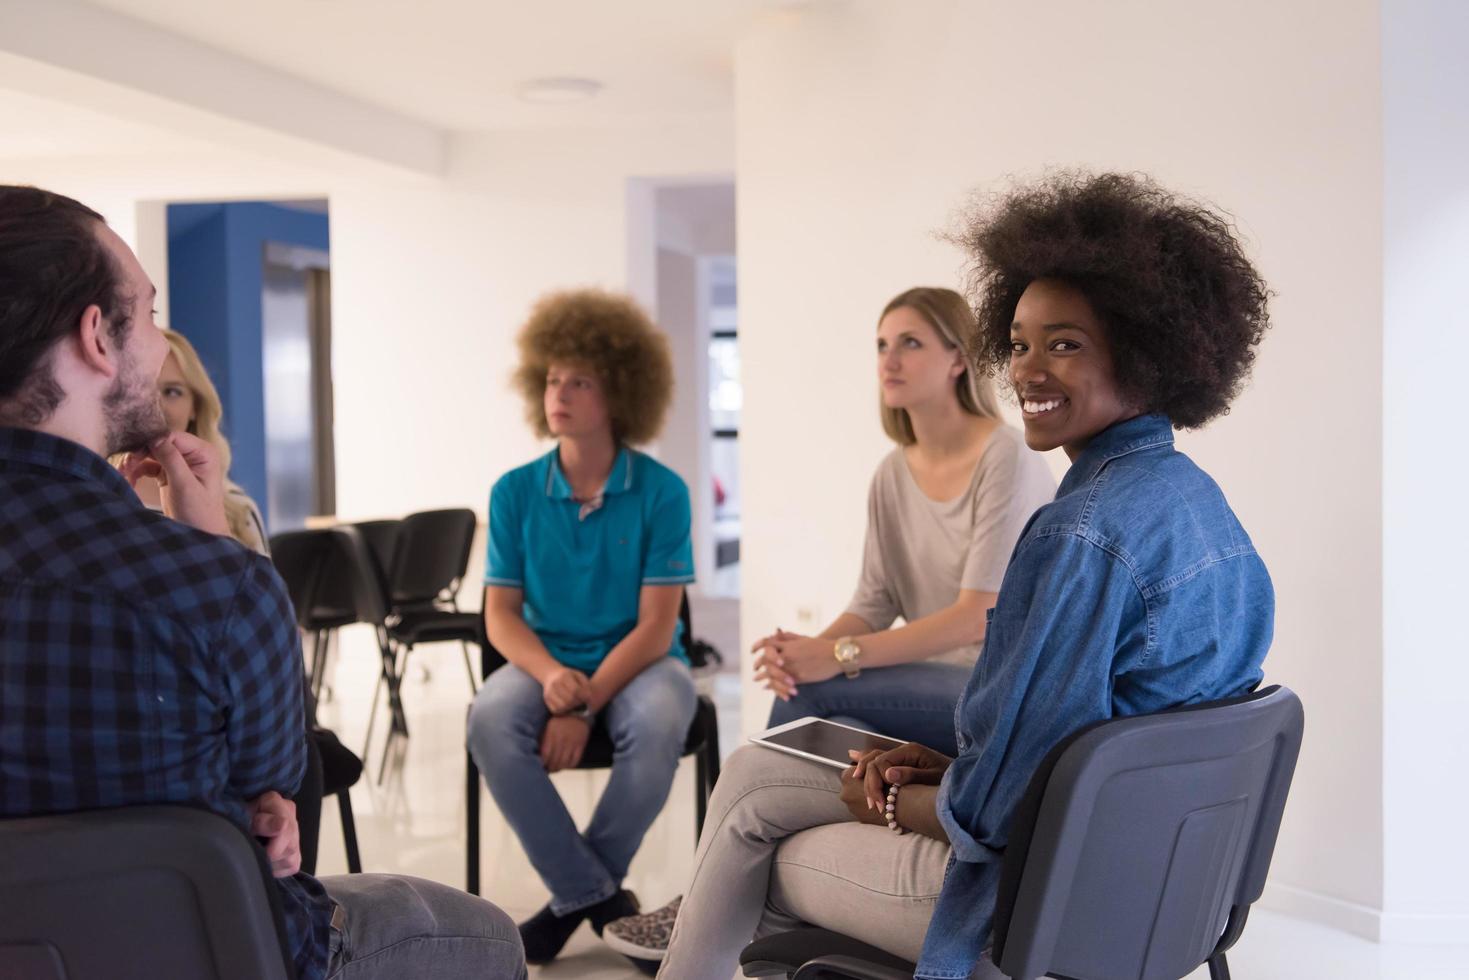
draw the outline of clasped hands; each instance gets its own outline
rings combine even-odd
[[[911,742],[890,750],[849,751],[853,765],[842,772],[840,798],[859,822],[886,827],[885,812],[888,785],[938,785],[953,759],[918,743]]]
[[[590,679],[580,671],[562,666],[550,673],[543,682],[543,700],[552,717],[548,719],[540,740],[540,758],[548,773],[574,768],[580,761],[590,734],[591,718],[568,714],[580,707],[592,705],[594,693]]]
[[[777,631],[753,644],[752,651],[755,656],[755,679],[783,700],[788,701],[797,694],[799,683],[814,683],[832,678],[840,672],[840,666],[834,656],[835,641],[821,637],[810,637],[783,630]]]

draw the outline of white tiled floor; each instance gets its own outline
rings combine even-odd
[[[412,733],[400,768],[391,767],[382,786],[366,776],[352,792],[362,855],[367,870],[412,874],[464,886],[464,811],[463,720],[470,694],[458,647],[443,645],[415,650],[403,691]],[[1257,910],[1230,962],[1238,980],[1440,980],[1469,977],[1469,943],[1461,947],[1386,947],[1312,924]],[[666,811],[651,828],[627,882],[649,908],[682,891],[690,874],[694,847],[692,759],[682,764]],[[482,811],[482,893],[519,919],[539,909],[548,896],[486,794]],[[321,707],[321,719],[359,753],[376,667],[369,634],[357,627],[347,630],[331,673],[335,697]],[[580,978],[584,980],[629,980],[641,976],[582,927],[557,963],[531,971],[532,978]],[[606,778],[602,773],[564,773],[554,778],[579,821],[585,822]],[[344,873],[346,867],[336,810],[324,807],[319,873]],[[726,731],[723,750],[732,750],[739,702],[738,676],[729,672],[718,677],[715,692]],[[381,753],[381,714],[367,775],[374,778]],[[737,647],[722,637],[715,640],[730,662],[738,658]],[[422,666],[428,667],[432,678],[425,682]],[[1208,976],[1202,969],[1191,980]]]

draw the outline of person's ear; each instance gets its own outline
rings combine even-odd
[[[968,364],[961,351],[957,347],[951,351],[953,359],[950,370],[950,375],[951,379],[956,379],[963,375],[968,368]]]
[[[79,359],[89,368],[111,378],[117,374],[117,349],[106,332],[105,321],[99,306],[93,303],[84,310],[79,321],[77,337]]]

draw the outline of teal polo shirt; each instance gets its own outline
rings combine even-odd
[[[578,504],[559,465],[558,449],[505,474],[491,488],[485,584],[523,589],[523,618],[558,662],[590,674],[637,623],[642,585],[679,585],[693,583],[690,497],[685,483],[675,472],[645,454],[624,447],[619,453],[604,487],[600,508]],[[687,662],[679,623],[668,654]]]

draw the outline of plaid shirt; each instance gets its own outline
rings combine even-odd
[[[101,458],[78,444],[32,431],[0,427],[0,815],[17,816],[152,803],[199,804],[248,828],[246,801],[272,789],[289,796],[298,788],[306,765],[299,640],[287,594],[271,563],[229,539],[201,532],[145,508],[122,477]],[[333,903],[315,878],[300,874],[278,880],[292,957],[302,980],[316,980],[325,974]]]

